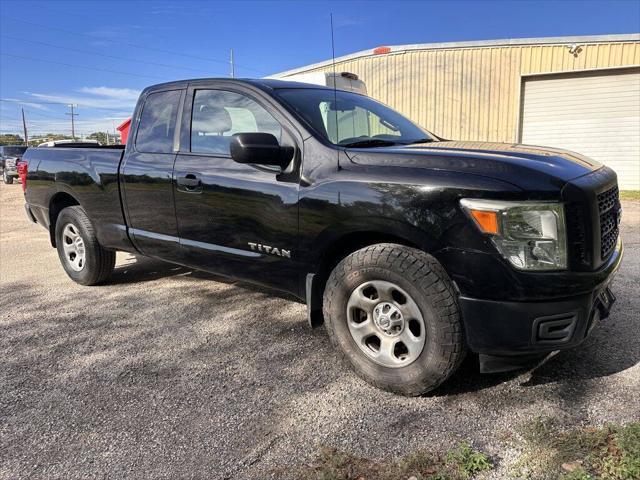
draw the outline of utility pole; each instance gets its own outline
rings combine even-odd
[[[70,104],[67,106],[69,106],[71,110],[70,114],[68,111],[66,114],[71,116],[71,121],[72,137],[74,141],[76,140],[75,131],[75,126],[74,117],[80,115],[76,113],[74,113],[74,108],[78,106],[75,104]]]
[[[231,78],[234,78],[235,76],[234,68],[234,64],[233,49],[231,49],[230,52],[230,74]]]
[[[21,109],[22,113],[22,119],[23,125],[24,139],[25,145],[29,146],[28,145],[28,140],[29,142],[25,116],[24,110],[23,108]]]

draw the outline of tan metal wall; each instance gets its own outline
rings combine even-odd
[[[566,45],[525,45],[415,50],[391,54],[366,56],[336,63],[336,71],[347,71],[355,73],[366,83],[369,95],[395,108],[428,130],[450,139],[509,142],[518,141],[521,82],[523,76],[544,73],[555,73],[640,65],[640,42],[626,42],[582,44],[580,53],[575,57]],[[333,71],[329,65],[307,71]]]

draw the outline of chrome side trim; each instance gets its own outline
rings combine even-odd
[[[162,234],[134,228],[130,228],[130,233],[134,235],[134,237],[139,237],[171,243],[176,243],[182,246],[204,250],[231,254],[244,257],[259,258],[264,256],[263,254],[256,252],[250,251],[208,243],[191,240],[169,235]]]

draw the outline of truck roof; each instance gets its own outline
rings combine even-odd
[[[223,82],[228,84],[249,85],[260,88],[264,90],[271,90],[285,88],[298,88],[321,89],[331,89],[330,87],[291,81],[272,79],[231,78],[223,78],[214,77],[212,78],[204,78],[188,79],[157,84],[145,88],[145,92],[159,89],[163,89],[167,87],[184,88],[189,84],[210,81]]]

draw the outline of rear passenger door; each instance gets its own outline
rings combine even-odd
[[[263,99],[247,90],[222,88],[192,88],[188,90],[183,117],[183,125],[190,125],[189,136],[183,134],[174,172],[176,188],[175,197],[179,236],[188,263],[215,272],[291,290],[297,289],[298,283],[296,263],[298,199],[299,178],[295,169],[301,143],[294,138],[296,134],[283,115]],[[262,132],[274,134],[282,145],[294,146],[296,150],[289,173],[283,175],[279,168],[237,163],[231,158],[229,148],[232,135],[244,132]],[[257,245],[271,247],[266,250]]]
[[[178,118],[184,96],[184,90],[151,91],[144,99],[140,112],[135,112],[139,119],[136,123],[137,130],[131,133],[122,171],[123,183],[124,208],[131,237],[138,250],[147,255],[169,260],[179,261],[181,250],[179,246],[177,225],[175,213],[173,183],[172,175],[178,142]]]

